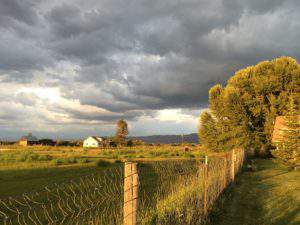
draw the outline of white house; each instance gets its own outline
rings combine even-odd
[[[101,147],[102,143],[103,143],[104,139],[98,136],[89,136],[91,137],[86,138],[83,143],[83,147],[86,148],[96,148]]]

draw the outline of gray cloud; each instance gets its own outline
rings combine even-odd
[[[1,0],[0,3],[0,14],[1,19],[5,19],[5,17],[10,17],[19,21],[22,22],[29,24],[34,24],[36,19],[36,13],[33,8],[34,8],[34,1],[11,0],[10,0]]]
[[[289,55],[299,59],[300,17],[300,2],[295,0],[217,0],[155,1],[139,0],[126,1],[120,0],[86,0],[36,1],[0,0],[0,82],[24,83],[45,88],[58,88],[62,97],[67,100],[78,101],[82,107],[87,106],[108,111],[105,115],[73,108],[49,105],[51,112],[58,112],[75,121],[93,120],[106,123],[115,120],[120,116],[133,121],[146,115],[153,116],[154,111],[169,108],[182,108],[184,113],[195,115],[195,110],[207,106],[207,92],[212,85],[225,82],[236,70],[263,60],[285,55]],[[16,96],[14,101],[27,106],[35,104],[34,96]],[[47,123],[54,121],[48,118]]]

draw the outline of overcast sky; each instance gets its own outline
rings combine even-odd
[[[131,135],[169,134],[193,133],[197,131],[197,118],[201,110],[207,107],[207,93],[209,88],[216,83],[223,83],[240,68],[283,55],[291,56],[300,59],[300,0],[132,0],[0,0],[0,139],[13,139],[30,131],[40,137],[76,138],[94,134],[103,135],[114,135],[116,119],[123,118],[128,121]]]

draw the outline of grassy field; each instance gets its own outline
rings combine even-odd
[[[120,159],[127,159],[138,158],[142,159],[146,158],[173,158],[184,157],[191,158],[201,156],[207,153],[204,149],[199,146],[192,145],[188,146],[188,151],[184,150],[185,146],[173,146],[169,145],[151,146],[146,146],[124,147],[119,148],[99,149],[85,149],[81,147],[55,147],[39,146],[23,147],[15,145],[10,146],[0,146],[0,162],[3,161],[3,155],[11,153],[23,153],[28,151],[36,153],[40,155],[46,155],[51,156],[54,158],[59,158],[82,157],[87,158],[92,160],[95,158]],[[5,161],[10,158],[6,157]]]
[[[140,199],[140,219],[150,221],[165,220],[169,221],[173,218],[198,220],[202,218],[202,214],[195,218],[195,209],[186,211],[183,218],[178,210],[179,204],[182,209],[189,207],[194,207],[198,208],[202,201],[201,192],[203,179],[198,176],[199,165],[203,162],[203,155],[210,155],[211,162],[223,154],[214,154],[206,152],[198,146],[191,146],[187,152],[183,146],[175,146],[166,145],[162,146],[141,146],[132,148],[104,149],[94,149],[88,150],[80,148],[36,147],[23,148],[14,146],[10,149],[0,151],[0,183],[0,197],[10,204],[8,196],[19,201],[13,204],[27,204],[23,194],[29,195],[38,214],[42,215],[41,209],[34,202],[42,201],[49,202],[44,187],[49,187],[53,202],[59,207],[60,203],[68,209],[70,203],[72,210],[77,205],[89,205],[90,199],[101,204],[95,208],[100,216],[104,210],[108,212],[104,215],[113,215],[114,218],[98,218],[102,221],[110,221],[115,218],[120,218],[119,210],[121,207],[123,186],[122,182],[124,178],[122,174],[123,161],[132,160],[139,161]],[[69,188],[76,189],[76,204],[72,205],[71,198],[73,191]],[[93,214],[85,214],[84,219],[92,218]],[[55,184],[59,184],[60,187],[58,193]],[[57,212],[60,218],[64,212]],[[69,182],[73,180],[77,187]],[[59,192],[62,197],[55,197]],[[181,192],[180,197],[175,193]],[[6,210],[2,203],[2,210]],[[10,215],[15,223],[14,216]],[[105,200],[105,204],[99,203]],[[90,213],[96,213],[91,209]],[[115,173],[116,169],[121,172]],[[92,181],[95,177],[96,183]],[[191,200],[196,200],[191,204]],[[49,207],[47,211],[51,213]]]
[[[255,172],[246,172],[241,174],[236,181],[235,185],[227,190],[225,194],[216,205],[211,216],[211,224],[230,225],[252,225],[256,224],[263,225],[293,225],[300,224],[300,171],[289,171],[289,169],[275,160],[255,160],[256,170]]]
[[[198,146],[190,146],[188,152],[184,151],[184,146],[176,146],[164,145],[162,146],[147,146],[129,147],[110,149],[85,149],[78,147],[46,147],[38,146],[32,147],[10,146],[2,146],[0,153],[0,181],[2,185],[0,185],[0,196],[3,197],[20,195],[20,194],[41,189],[46,186],[56,183],[60,183],[79,178],[86,175],[96,173],[110,167],[118,166],[119,162],[130,160],[154,161],[168,159],[191,159],[200,157],[208,153]],[[105,167],[97,165],[97,161],[107,161],[112,163],[105,165]]]
[[[74,165],[62,166],[40,167],[30,167],[29,168],[27,164],[26,167],[1,169],[0,172],[0,197],[17,196],[29,192],[38,191],[46,186],[51,186],[56,183],[57,184],[74,180],[78,179],[81,177],[99,172],[111,167],[118,166],[118,164],[112,164],[109,166],[96,166],[92,164],[78,164]]]
[[[178,222],[182,217],[180,213],[184,212],[184,219],[191,218],[195,221],[191,216],[203,216],[196,214],[188,214],[195,211],[194,206],[202,208],[201,179],[193,174],[194,168],[193,163],[197,162],[204,155],[209,155],[211,160],[216,156],[222,156],[222,153],[216,154],[210,153],[197,146],[191,146],[189,151],[184,151],[184,146],[175,146],[166,145],[162,146],[142,146],[130,148],[105,149],[96,149],[88,150],[80,148],[54,147],[35,147],[21,148],[17,146],[13,146],[9,149],[0,152],[0,195],[2,199],[12,196],[19,196],[25,193],[30,193],[41,190],[46,186],[51,186],[68,182],[72,180],[76,182],[87,175],[96,174],[100,179],[105,170],[117,168],[122,169],[122,161],[132,160],[143,161],[143,163],[139,163],[140,176],[143,204],[150,205],[155,204],[153,213],[143,215],[146,219],[155,221],[159,218],[168,218],[169,223],[173,217]],[[291,171],[285,166],[274,160],[255,160],[255,171],[242,173],[237,177],[235,185],[229,187],[215,205],[209,219],[211,224],[229,225],[240,224],[272,224],[276,225],[291,224],[300,224],[300,171]],[[186,169],[189,177],[180,178],[176,173],[181,173]],[[199,201],[189,204],[195,199]],[[178,211],[179,206],[183,211]],[[175,164],[170,162],[175,160]],[[155,193],[155,195],[148,194]]]

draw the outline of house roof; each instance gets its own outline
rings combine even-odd
[[[90,136],[99,143],[101,143],[103,140],[103,138],[99,136]]]
[[[288,129],[288,127],[285,121],[285,116],[278,116],[275,121],[274,128],[272,136],[272,142],[274,143],[279,142],[284,140],[284,138],[282,134],[282,130],[284,130]],[[300,120],[300,116],[297,116],[299,120]]]

